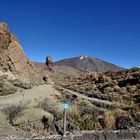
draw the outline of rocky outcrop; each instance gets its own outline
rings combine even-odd
[[[15,36],[11,34],[6,23],[0,23],[0,70],[5,73],[10,73],[15,76],[15,78],[26,83],[34,83],[43,82],[43,80],[42,76],[31,61],[27,58],[18,40]]]

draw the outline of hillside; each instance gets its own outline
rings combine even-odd
[[[61,60],[55,63],[55,65],[62,66],[67,66],[72,67],[81,71],[91,72],[92,71],[98,72],[113,71],[118,71],[123,69],[125,69],[120,67],[105,61],[101,60],[100,59],[87,56],[81,56],[79,57],[72,58]]]

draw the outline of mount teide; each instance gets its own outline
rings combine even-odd
[[[108,62],[101,60],[97,58],[86,56],[79,56],[81,57],[77,57],[66,59],[61,60],[57,62],[55,62],[55,65],[60,66],[68,66],[79,70],[82,71],[88,72],[93,71],[98,72],[113,71],[119,71],[125,69],[121,67],[120,67]]]

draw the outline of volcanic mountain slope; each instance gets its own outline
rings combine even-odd
[[[41,82],[42,84],[43,80],[42,76],[39,72],[35,67],[33,63],[28,59],[27,58],[18,40],[15,36],[11,34],[6,23],[0,23],[0,80],[1,78],[0,92],[5,91],[6,91],[8,87],[13,87],[14,89],[14,86],[19,84],[23,86],[22,83],[22,82],[28,84],[32,83],[33,84]],[[11,82],[12,81],[14,81],[14,85]],[[10,92],[10,89],[9,90]]]
[[[81,71],[91,72],[92,71],[98,72],[113,71],[118,71],[124,69],[120,67],[105,61],[95,58],[87,56],[79,56],[81,57],[77,57],[68,59],[61,60],[55,63],[55,65],[62,66],[67,66],[72,67]]]

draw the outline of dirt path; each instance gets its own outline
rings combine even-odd
[[[0,107],[1,109],[4,105],[13,104],[18,104],[22,102],[24,104],[25,104],[35,99],[42,99],[52,94],[57,92],[58,91],[54,90],[53,85],[47,84],[49,85],[42,85],[33,87],[30,89],[29,89],[18,91],[14,94],[6,96],[1,96],[0,99]]]
[[[79,93],[65,88],[59,86],[55,86],[62,89],[65,91],[66,91],[71,94],[75,95],[84,99],[89,100],[95,102],[104,104],[108,105],[112,105],[113,103],[109,101],[105,100],[103,100],[95,98],[91,98],[85,95]]]
[[[55,87],[51,84],[47,84],[49,85],[42,85],[33,87],[30,89],[25,89],[14,94],[6,96],[1,96],[0,99],[0,108],[1,108],[6,105],[11,104],[21,104],[19,103],[25,104],[32,101],[32,100],[37,99],[43,99],[49,96],[50,95],[52,95],[59,92],[53,88]],[[95,98],[91,98],[74,91],[60,87],[61,88],[69,93],[77,96],[87,100],[93,101],[99,103],[105,104],[108,105],[112,105],[112,102],[104,100],[102,100]],[[56,87],[58,87],[57,85]]]

